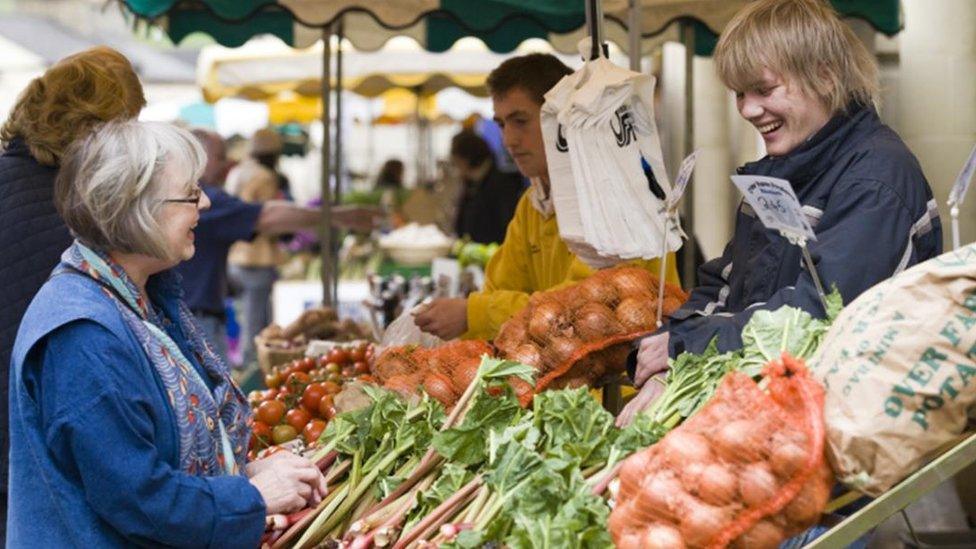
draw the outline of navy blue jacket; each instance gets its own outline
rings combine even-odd
[[[918,263],[939,255],[942,250],[942,231],[935,200],[916,158],[893,130],[882,123],[873,107],[852,108],[850,115],[837,115],[808,141],[786,156],[764,158],[739,168],[739,174],[770,176],[789,180],[818,238],[807,245],[825,288],[836,285],[846,304],[870,287]],[[672,316],[670,324],[670,357],[685,351],[700,353],[717,335],[719,352],[741,348],[741,330],[755,311],[792,305],[821,318],[825,315],[813,282],[802,261],[801,250],[774,231],[767,230],[744,200],[738,208],[734,236],[720,257],[705,264],[698,271],[699,286],[693,290],[688,302]]]
[[[9,547],[126,547],[131,546],[174,547],[256,547],[264,528],[265,505],[259,491],[243,476],[224,475],[209,477],[188,475],[179,469],[179,438],[175,415],[159,375],[119,311],[94,280],[74,273],[52,276],[33,300],[19,329],[11,368],[10,413],[11,454],[7,539]],[[181,290],[174,272],[153,275],[146,287],[155,308],[172,315]],[[175,323],[162,326],[181,348],[188,349],[186,338]]]
[[[22,140],[14,139],[0,156],[0,492],[5,493],[7,488],[7,439],[8,421],[7,394],[8,370],[18,325],[31,300],[57,264],[63,251],[70,245],[72,240],[68,230],[58,214],[53,202],[53,187],[58,168],[39,165],[33,158]]]

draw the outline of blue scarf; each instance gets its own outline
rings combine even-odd
[[[179,299],[177,322],[204,371],[216,383],[212,393],[198,371],[184,355],[180,348],[162,328],[162,319],[144,299],[136,286],[123,269],[106,254],[88,247],[76,240],[63,254],[59,271],[70,269],[93,279],[118,308],[127,326],[132,330],[163,383],[178,425],[180,469],[189,474],[203,476],[233,475],[243,471],[250,434],[249,422],[251,412],[245,397],[230,376],[226,366],[207,341],[184,303]]]

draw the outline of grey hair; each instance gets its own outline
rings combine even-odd
[[[165,171],[186,182],[188,190],[196,184],[206,165],[206,155],[198,140],[187,131],[167,123],[128,121],[112,121],[99,127],[85,137],[74,142],[64,155],[55,185],[55,205],[73,235],[87,245],[97,247],[107,252],[137,253],[163,259],[171,259],[157,216],[162,205],[161,182]]]

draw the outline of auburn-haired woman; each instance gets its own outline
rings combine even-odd
[[[6,503],[7,469],[7,370],[18,324],[31,299],[44,282],[71,241],[69,233],[56,211],[52,198],[54,179],[64,151],[71,142],[88,132],[95,124],[111,120],[135,117],[145,104],[142,88],[129,60],[109,47],[95,47],[65,58],[30,83],[22,93],[0,130],[0,275],[0,418],[0,503]]]

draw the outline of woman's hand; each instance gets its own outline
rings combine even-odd
[[[649,378],[653,375],[667,370],[668,366],[668,349],[669,337],[667,332],[647,337],[640,341],[635,372],[634,383],[635,387],[643,387]]]
[[[310,461],[289,452],[278,452],[266,458],[248,464],[245,471],[251,482],[261,494],[267,508],[267,514],[281,513],[286,514],[300,510],[308,506],[316,506],[327,493],[327,485],[324,477],[316,466]]]
[[[651,378],[638,393],[623,409],[617,417],[616,424],[618,428],[623,428],[629,426],[639,414],[646,409],[656,400],[660,397],[666,387],[662,374]]]

